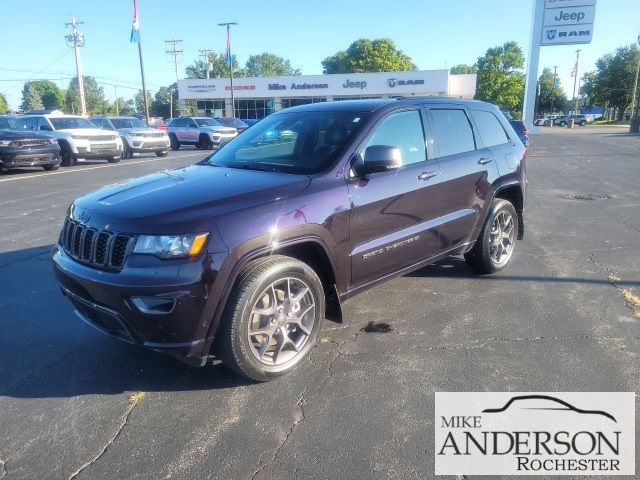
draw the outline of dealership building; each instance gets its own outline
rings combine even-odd
[[[236,118],[260,119],[273,112],[297,105],[320,102],[354,99],[389,98],[432,95],[473,98],[476,86],[476,74],[451,75],[448,69],[422,71],[283,76],[284,77],[250,77],[234,78],[233,85]],[[192,111],[199,116],[225,117],[231,115],[231,90],[229,78],[217,78],[215,79],[187,79],[178,81],[178,95],[183,107],[190,106]]]

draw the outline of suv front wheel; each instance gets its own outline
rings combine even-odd
[[[222,324],[216,338],[218,354],[225,365],[237,373],[257,381],[266,381],[285,374],[296,368],[311,351],[317,340],[325,313],[325,298],[322,284],[316,273],[306,264],[290,257],[276,255],[252,261],[241,272],[234,293],[228,302]]]
[[[513,254],[518,226],[518,218],[515,208],[509,201],[502,199],[494,199],[482,230],[473,248],[465,254],[465,259],[470,267],[477,273],[482,274],[494,273],[504,268],[509,262]]]

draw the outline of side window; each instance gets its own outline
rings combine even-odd
[[[52,131],[53,129],[49,122],[48,121],[45,117],[38,117],[38,127],[37,125],[38,130],[48,131]]]
[[[188,119],[187,121],[186,119],[187,126],[190,128],[197,128],[198,126],[194,120],[190,119]]]
[[[469,110],[475,122],[485,147],[500,145],[510,142],[509,138],[500,122],[492,112],[476,110]]]
[[[90,120],[97,126],[102,129],[111,129],[110,125],[106,119],[98,118],[94,118]]]
[[[377,145],[385,145],[399,148],[402,154],[402,159],[403,165],[407,165],[422,162],[427,159],[426,148],[423,127],[421,116],[419,110],[412,110],[395,113],[390,115],[381,122],[375,129],[369,138],[365,146],[364,152],[368,146]]]
[[[435,139],[435,143],[439,150],[440,157],[462,153],[474,150],[476,148],[472,129],[464,110],[458,109],[430,109],[433,120],[433,131]]]
[[[25,122],[25,123],[29,129],[34,130],[38,129],[37,128],[38,122],[38,118],[36,117],[29,117],[21,119]]]

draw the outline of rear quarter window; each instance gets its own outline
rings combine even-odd
[[[500,145],[510,142],[510,140],[504,128],[496,116],[492,112],[477,110],[470,110],[470,113],[478,129],[481,138],[485,147]]]
[[[433,132],[436,146],[440,157],[462,153],[475,150],[475,141],[471,125],[464,110],[460,109],[432,109],[430,110],[433,121]]]

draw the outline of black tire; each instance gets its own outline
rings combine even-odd
[[[502,199],[494,199],[490,208],[484,225],[472,249],[464,255],[467,264],[478,274],[488,274],[496,272],[503,269],[509,262],[513,255],[518,229],[518,217],[515,208],[509,201]],[[504,241],[511,244],[508,252],[502,260],[498,254],[498,260],[496,260],[495,249],[492,255],[492,248],[498,248],[491,244],[491,237],[496,235],[491,228],[499,215],[501,219],[506,216],[511,220],[510,240],[500,235],[500,244]]]
[[[121,157],[119,156],[115,156],[117,157],[111,157],[107,158],[107,161],[110,163],[114,163],[112,164],[119,163],[121,159]]]
[[[131,148],[125,140],[123,140],[123,150],[120,158],[123,159],[133,158],[133,152]]]
[[[160,157],[164,157],[168,156],[168,151],[157,151],[155,152],[156,156]]]
[[[73,166],[77,164],[77,157],[69,150],[67,150],[63,149],[62,154],[61,166],[68,167]]]
[[[181,144],[180,143],[177,138],[174,134],[170,134],[169,136],[170,140],[170,148],[175,151],[180,149]]]
[[[583,120],[584,121],[582,121],[578,124],[581,126],[586,126],[587,122]]]
[[[209,136],[207,135],[201,135],[199,138],[199,143],[201,148],[207,150],[212,150],[213,148],[213,144]]]
[[[325,313],[325,298],[322,284],[316,273],[307,264],[286,256],[275,255],[252,261],[241,272],[226,307],[222,323],[216,336],[216,352],[223,364],[235,372],[255,381],[266,381],[284,375],[297,367],[312,350],[320,331]],[[280,310],[260,329],[271,326],[278,329],[263,340],[268,346],[272,340],[278,343],[278,330],[287,331],[287,337],[305,339],[303,344],[286,352],[285,361],[277,365],[277,354],[273,354],[262,361],[258,359],[259,354],[256,346],[250,339],[249,334],[252,322],[255,317],[253,310],[257,304],[265,299],[265,293],[270,286],[286,279],[293,280],[292,285],[304,285],[308,289],[304,299],[313,299],[313,305],[304,309],[314,314],[308,335],[287,323],[285,319],[278,320],[274,317],[285,317]],[[288,313],[295,312],[295,304],[288,304]],[[299,309],[304,308],[300,299],[297,304]],[[264,317],[269,315],[258,315],[258,322]],[[301,318],[311,319],[304,313]],[[285,305],[284,301],[278,308]]]
[[[559,126],[564,127],[567,125],[567,122],[563,121],[562,120],[559,124]]]
[[[43,167],[45,171],[49,171],[56,170],[59,168],[60,164],[51,164],[47,165],[44,165]]]

